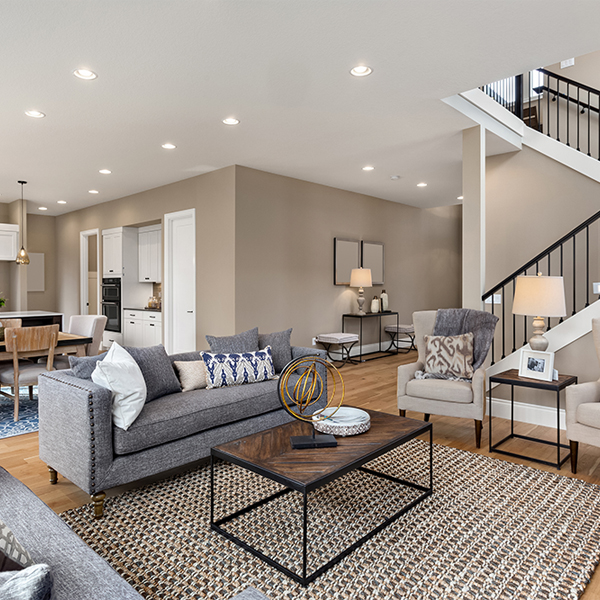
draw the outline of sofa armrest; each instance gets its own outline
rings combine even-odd
[[[88,380],[79,379],[64,371],[53,371],[39,376],[39,456],[43,461],[89,494],[100,492],[107,472],[113,461],[112,395],[110,391]]]
[[[315,348],[301,347],[292,346],[292,359],[294,359],[306,356],[317,356],[323,359],[327,359],[327,355],[324,350]]]
[[[588,382],[580,384],[568,386],[566,389],[566,420],[567,426],[577,422],[576,417],[577,408],[580,404],[587,403],[600,402],[600,380],[593,382]]]
[[[486,388],[486,368],[481,367],[475,371],[472,379],[473,401],[474,405],[478,407],[483,406],[483,414],[485,417],[486,409],[485,411]]]
[[[397,397],[405,396],[407,383],[415,377],[415,372],[419,370],[423,370],[424,365],[420,362],[411,363],[399,366],[397,372]]]

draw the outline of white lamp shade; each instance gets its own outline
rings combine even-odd
[[[516,280],[516,284],[512,312],[519,315],[549,317],[561,317],[566,316],[566,307],[563,277],[555,276],[519,276]]]
[[[350,287],[372,287],[371,269],[365,268],[359,268],[357,269],[352,269],[351,276]]]

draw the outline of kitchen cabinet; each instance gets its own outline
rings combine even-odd
[[[103,340],[102,344],[105,350],[109,349],[113,342],[116,342],[123,347],[124,343],[123,338],[123,333],[108,331],[103,331]]]
[[[160,225],[153,225],[139,228],[138,235],[138,246],[139,258],[138,262],[139,270],[139,281],[144,283],[153,282],[157,283],[161,282],[161,263],[162,229]]]
[[[123,235],[121,231],[115,232],[103,233],[103,277],[121,277],[123,273]]]
[[[124,342],[125,346],[142,347],[154,346],[162,343],[162,316],[160,312],[124,309]]]
[[[0,260],[5,261],[12,261],[16,260],[18,249],[19,226],[14,224],[0,224]]]

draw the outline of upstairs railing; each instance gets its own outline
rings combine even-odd
[[[600,159],[600,91],[594,88],[542,68],[529,72],[526,76],[518,75],[479,88],[522,120],[529,126],[594,158]]]
[[[528,334],[527,317],[512,315],[512,309],[516,280],[519,275],[534,275],[540,272],[545,275],[559,275],[564,277],[567,312],[567,316],[571,316],[589,305],[592,294],[591,272],[599,275],[600,211],[561,238],[485,293],[482,297],[487,309],[499,317],[495,338],[491,347],[491,365],[526,344],[529,338]],[[547,318],[548,329],[563,321],[563,318]]]

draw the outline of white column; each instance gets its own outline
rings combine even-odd
[[[482,310],[484,306],[481,297],[485,290],[485,170],[486,156],[485,137],[486,131],[484,127],[476,126],[463,131],[463,189],[462,272],[462,307]]]

